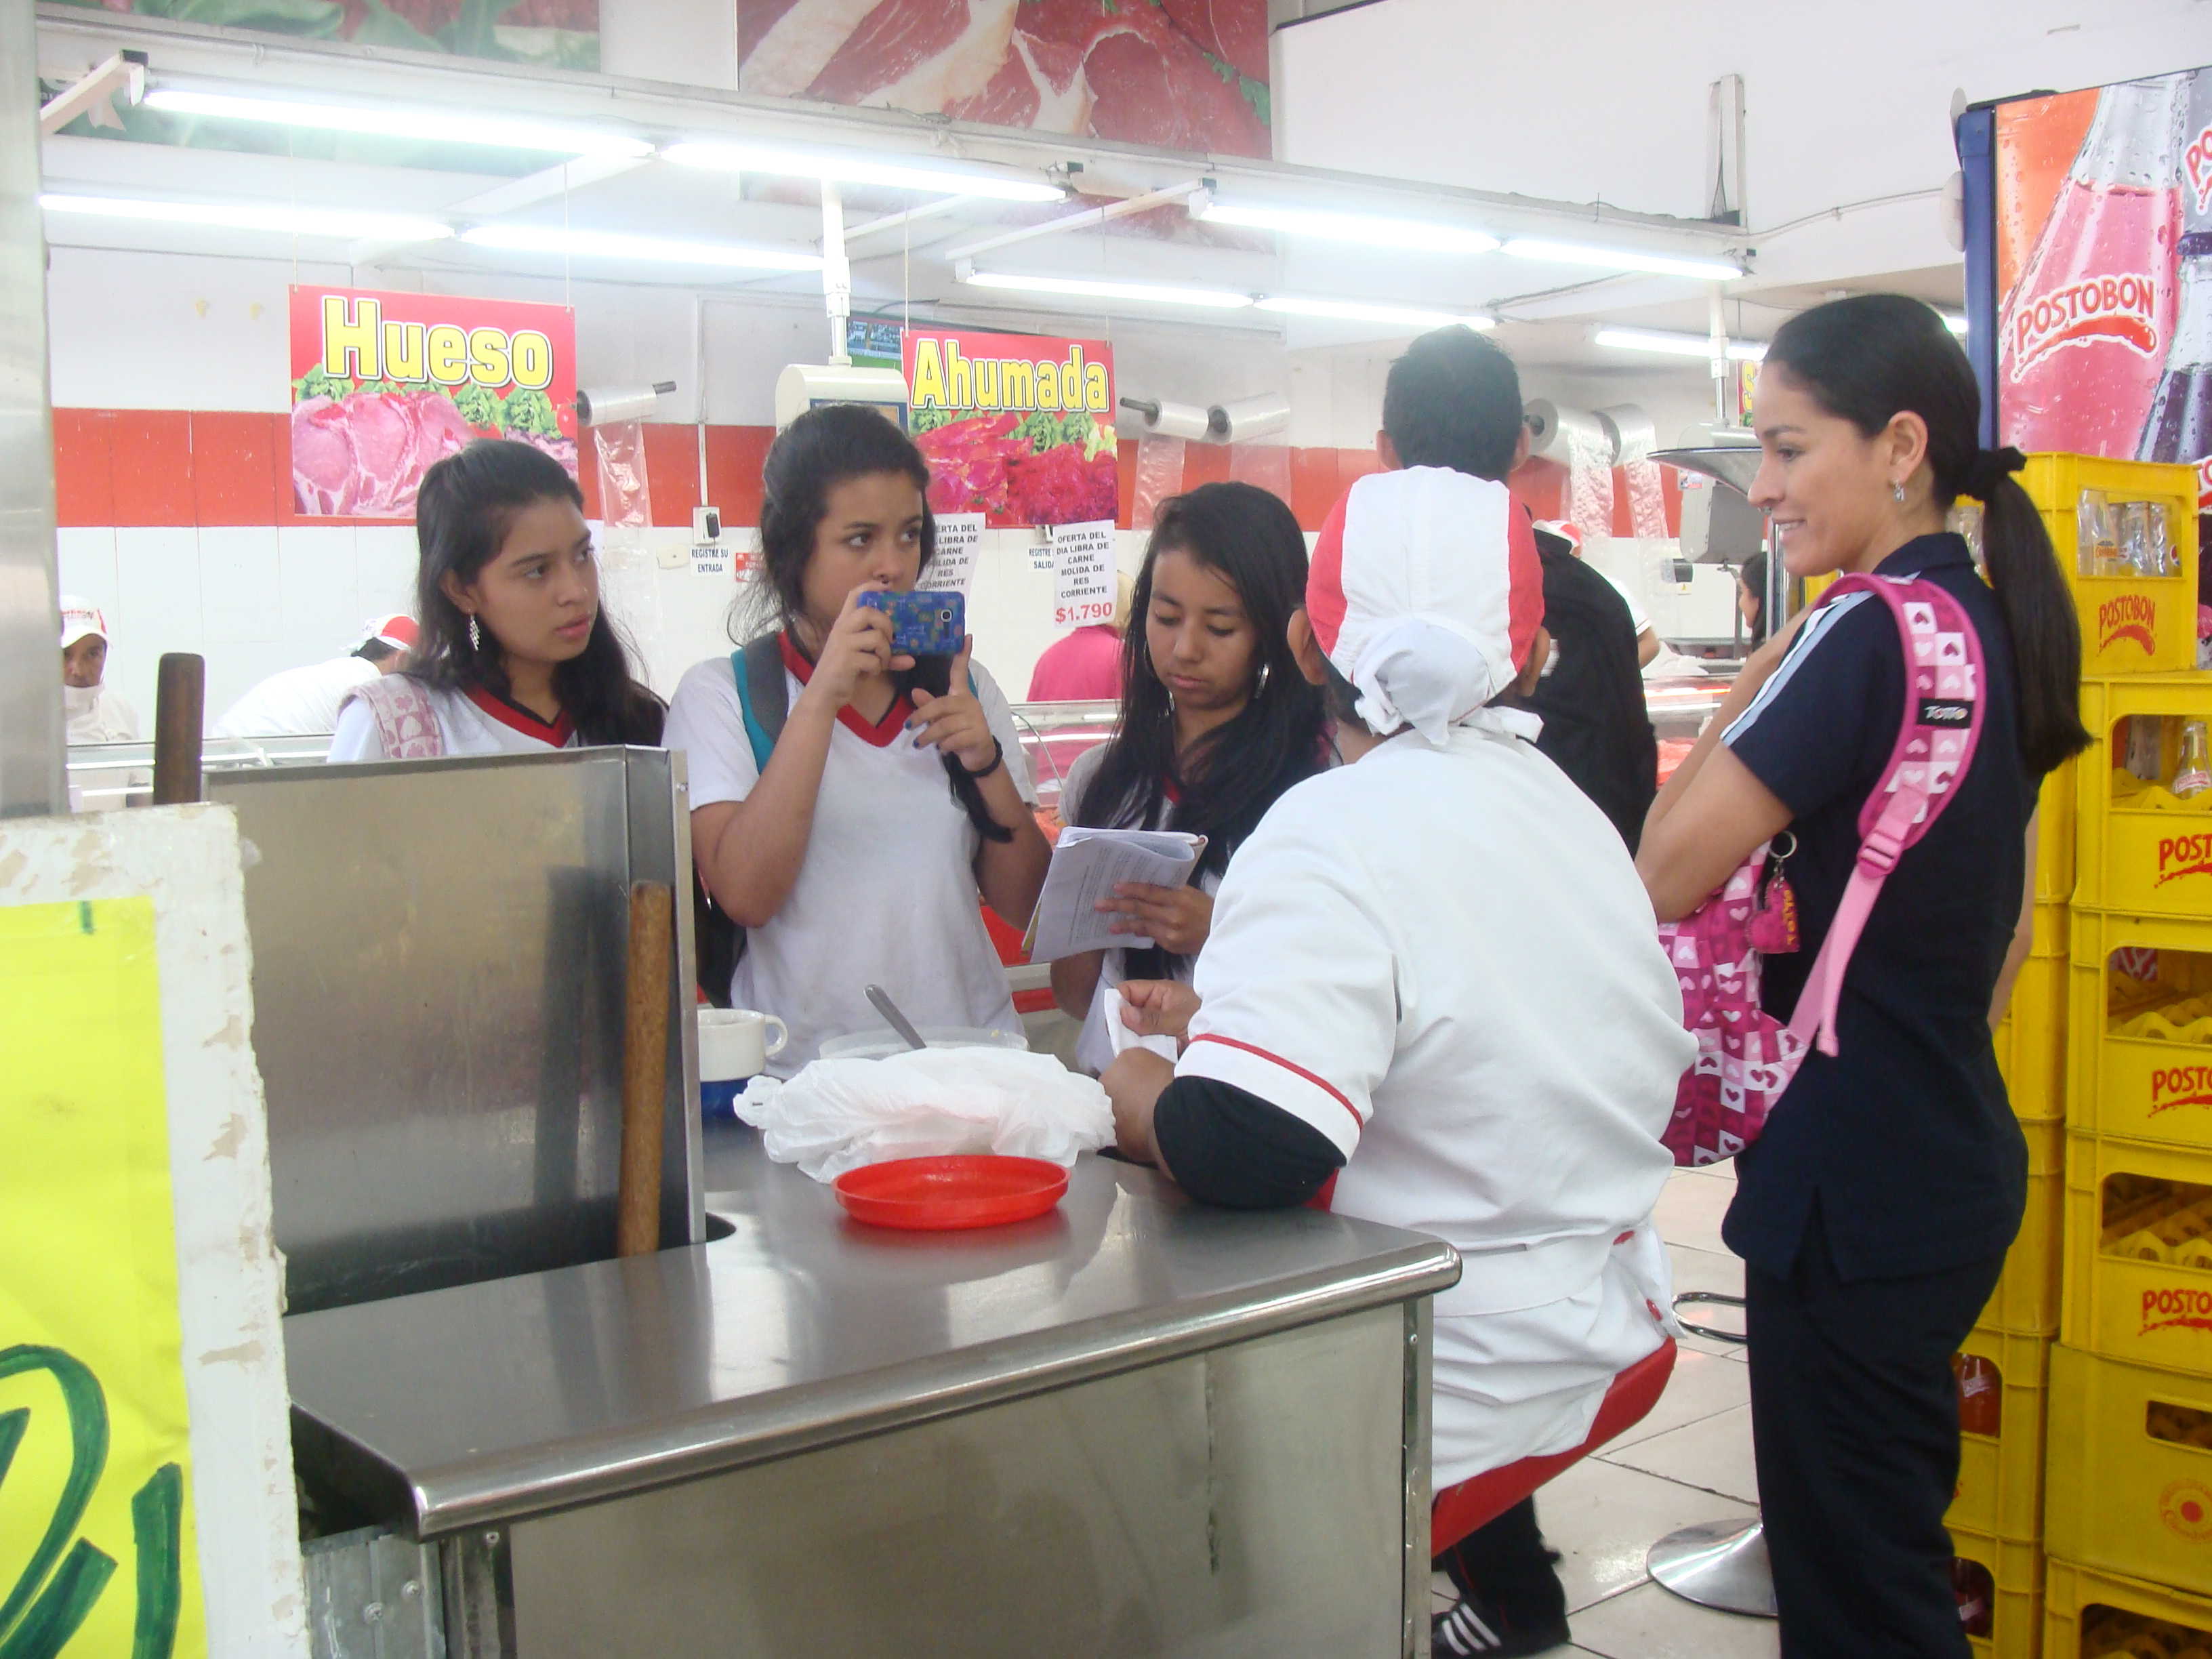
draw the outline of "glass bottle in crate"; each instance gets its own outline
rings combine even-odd
[[[2201,720],[2185,721],[2181,734],[2179,762],[2169,792],[2178,799],[2187,799],[2212,788],[2212,757],[2208,757],[2207,722]]]
[[[2077,500],[2077,571],[2084,576],[2115,574],[2118,556],[2112,533],[2112,512],[2104,490],[2083,489]]]

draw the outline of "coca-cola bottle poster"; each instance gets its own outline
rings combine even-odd
[[[289,447],[295,513],[304,518],[411,520],[421,479],[431,465],[482,436],[526,441],[555,457],[574,477],[578,467],[574,313],[567,307],[405,292],[378,292],[295,284],[289,292],[292,404]]]
[[[2197,463],[2211,507],[2212,392],[2212,70],[2198,70],[2001,106],[1996,113],[1996,249],[1998,289],[1997,398],[2001,439],[2024,450]]]
[[[1107,342],[916,328],[903,336],[903,362],[909,395],[909,429],[931,468],[930,507],[938,514],[982,514],[994,528],[1109,522],[1116,517],[1119,491],[1112,349]]]

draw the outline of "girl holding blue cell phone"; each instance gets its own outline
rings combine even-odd
[[[865,595],[910,595],[926,574],[935,546],[926,462],[905,434],[872,410],[839,404],[808,411],[777,437],[763,467],[762,599],[771,625],[732,654],[688,670],[672,702],[665,744],[688,752],[695,863],[717,908],[745,933],[728,985],[732,1006],[776,1013],[789,1025],[790,1041],[768,1069],[786,1077],[812,1059],[828,1037],[882,1025],[863,988],[880,984],[916,1024],[1020,1030],[1004,971],[982,922],[977,894],[1014,927],[1026,927],[1049,857],[1008,704],[963,635],[952,654],[915,655],[898,650],[893,615]]]

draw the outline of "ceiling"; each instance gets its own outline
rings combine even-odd
[[[40,68],[51,93],[122,46],[146,51],[153,83],[608,125],[653,141],[734,137],[986,164],[1073,185],[1070,200],[1044,206],[965,198],[933,215],[870,232],[868,222],[942,200],[911,191],[848,185],[842,191],[857,313],[912,305],[959,320],[1143,319],[1259,333],[1297,349],[1374,345],[1418,331],[1404,324],[1311,320],[1247,310],[1202,313],[1145,303],[994,292],[963,284],[952,255],[975,243],[1099,206],[1215,179],[1227,198],[1415,219],[1715,258],[1741,240],[1725,226],[1240,160],[1177,156],[1101,143],[969,127],[884,111],[826,109],[588,75],[565,75],[313,45],[272,45],[137,17],[42,12]],[[665,239],[819,251],[823,213],[812,180],[697,170],[660,159],[567,166],[558,155],[171,117],[125,109],[130,137],[76,125],[45,142],[47,190],[181,200],[307,204],[441,216],[453,222],[590,228]],[[1702,334],[1708,331],[1708,283],[1683,276],[1595,273],[1587,266],[1491,254],[1413,252],[1197,224],[1177,203],[975,254],[975,264],[1009,272],[1347,300],[1499,317],[1498,338],[1526,365],[1647,377],[1674,364],[1689,381],[1706,376],[1702,361],[1626,357],[1589,339],[1599,321]],[[670,284],[819,305],[819,274],[739,272],[477,247],[454,239],[398,246],[49,213],[48,236],[56,245],[300,258],[445,277],[497,271]],[[1764,338],[1784,314],[1826,296],[1803,287],[1764,289],[1753,273],[1726,286],[1725,324],[1741,337]],[[1954,266],[1865,282],[1956,306],[1962,278]]]

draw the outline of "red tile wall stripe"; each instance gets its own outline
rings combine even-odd
[[[325,520],[295,514],[289,480],[289,419],[279,413],[58,409],[53,411],[58,521],[63,527],[229,526],[405,522],[388,520]],[[757,526],[761,510],[761,470],[774,429],[762,426],[714,425],[706,430],[707,481],[710,495],[729,526]],[[692,425],[648,424],[643,428],[655,526],[688,527],[699,498],[698,432]],[[1372,451],[1311,447],[1291,451],[1291,505],[1303,528],[1316,532],[1341,492],[1380,465]],[[1558,462],[1529,461],[1510,480],[1516,495],[1540,519],[1559,517],[1567,475]],[[1186,447],[1184,489],[1229,477],[1230,452],[1220,447],[1192,443]],[[1119,524],[1128,526],[1136,471],[1136,443],[1121,443]],[[1680,495],[1677,473],[1661,469],[1669,534],[1679,533]],[[1613,534],[1633,533],[1625,476],[1615,471]],[[586,465],[581,481],[587,518],[599,514],[596,467]]]

